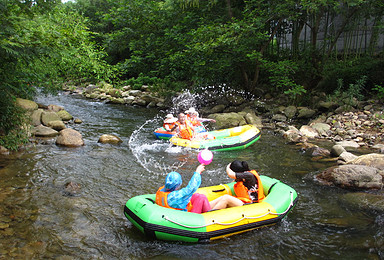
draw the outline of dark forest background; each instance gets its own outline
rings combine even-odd
[[[251,94],[255,97],[262,97],[267,94],[287,97],[293,104],[309,104],[311,96],[320,93],[342,99],[344,93],[357,99],[384,98],[384,61],[383,56],[384,2],[380,0],[229,0],[222,1],[214,0],[80,0],[63,3],[55,0],[33,1],[0,0],[0,145],[13,148],[26,138],[20,127],[25,121],[23,114],[14,102],[16,97],[33,98],[37,91],[53,91],[61,89],[64,83],[78,85],[102,82],[111,83],[116,89],[128,84],[138,88],[143,84],[151,86],[155,91],[171,92],[189,89],[194,91],[207,86],[224,86]]]

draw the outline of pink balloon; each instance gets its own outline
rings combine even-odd
[[[208,165],[212,162],[213,158],[213,153],[209,150],[205,149],[205,150],[200,151],[197,157],[198,159],[198,160],[201,164]]]

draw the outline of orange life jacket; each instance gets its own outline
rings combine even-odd
[[[196,119],[191,119],[190,121],[193,126],[202,126],[201,122]]]
[[[183,210],[179,208],[174,208],[169,206],[167,201],[167,197],[170,192],[168,192],[160,191],[165,187],[163,186],[161,187],[160,187],[156,193],[156,198],[155,200],[156,204],[157,204],[164,207],[179,210]],[[187,210],[189,213],[192,209],[192,204],[190,201],[187,205]]]
[[[175,125],[175,123],[163,123],[163,127],[168,131],[170,131]],[[169,127],[166,127],[167,126]]]
[[[179,129],[179,134],[182,139],[186,139],[191,140],[193,136],[193,131],[191,127],[189,126],[189,122],[187,121],[183,124],[177,121],[176,124],[178,125]]]
[[[234,190],[237,198],[238,198],[244,202],[244,203],[261,202],[265,197],[262,184],[260,177],[256,171],[254,170],[249,171],[255,176],[257,181],[258,187],[257,193],[258,195],[257,201],[252,201],[248,193],[248,188],[244,186],[243,182],[242,181],[238,182],[234,185]]]
[[[187,119],[188,119],[192,126],[202,126],[201,122],[196,119],[198,118],[194,117],[193,119],[190,115],[187,115]]]

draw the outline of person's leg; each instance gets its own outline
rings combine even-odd
[[[194,193],[191,198],[192,207],[191,212],[196,213],[203,213],[209,211],[211,208],[208,200],[206,196],[202,194]]]
[[[212,209],[223,209],[229,207],[243,206],[243,202],[237,198],[230,195],[226,194],[210,202],[210,205]]]

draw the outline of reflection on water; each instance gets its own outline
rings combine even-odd
[[[247,149],[238,151],[214,152],[214,159],[202,176],[202,186],[228,182],[229,178],[225,174],[225,166],[235,159],[245,160],[262,174],[279,179],[296,189],[299,195],[299,203],[280,224],[201,245],[194,245],[147,240],[123,215],[123,206],[130,197],[146,193],[154,193],[163,183],[165,175],[169,170],[177,170],[183,175],[184,184],[188,181],[197,165],[197,151],[170,147],[166,141],[155,140],[152,132],[160,123],[165,113],[159,115],[155,110],[99,103],[65,95],[38,98],[40,103],[61,105],[74,116],[83,120],[83,124],[70,126],[81,132],[86,145],[78,148],[63,148],[50,143],[38,144],[27,151],[7,159],[0,159],[0,259],[59,259],[66,256],[76,259],[167,259],[171,258],[194,259],[245,259],[304,259],[343,258],[362,259],[383,257],[384,213],[362,211],[341,202],[345,191],[337,188],[319,186],[314,180],[314,175],[333,163],[314,162],[294,146],[285,144],[282,138],[264,130],[259,141]],[[96,142],[102,134],[115,134],[123,140],[122,145],[103,145]],[[64,189],[65,184],[71,181],[81,185],[80,193],[75,196],[68,196]]]

